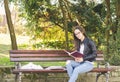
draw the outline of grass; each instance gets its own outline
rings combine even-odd
[[[0,44],[0,58],[3,57],[8,57],[9,55],[8,56],[9,52],[9,51],[11,47],[10,45]]]
[[[10,36],[7,34],[0,34],[0,66],[12,66],[15,64],[12,62],[10,62],[9,55],[9,50],[11,50],[11,45]],[[24,36],[17,36],[17,44],[19,45],[19,49],[28,49],[29,47],[27,46],[31,45],[29,43],[29,38]],[[34,64],[38,64],[39,65],[47,67],[45,66],[51,66],[55,65],[56,66],[60,65],[61,66],[65,66],[65,62],[34,62]],[[24,63],[22,64],[28,64],[28,62]]]
[[[3,57],[8,57],[9,55],[8,54],[11,47],[10,44],[10,40],[9,36],[10,35],[0,34],[0,58]]]
[[[0,66],[13,66],[15,64],[12,62],[10,62],[9,57],[1,57],[0,60]]]
[[[9,50],[11,50],[11,42],[9,34],[0,34],[0,66],[13,65],[13,64],[14,63],[10,62],[9,57]],[[25,45],[30,42],[28,42],[29,40],[29,38],[25,36],[19,36],[15,37],[17,38],[17,44],[21,46],[21,45]],[[28,46],[22,47],[24,46],[20,47],[20,48],[24,48]]]

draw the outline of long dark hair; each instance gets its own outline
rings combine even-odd
[[[87,37],[85,30],[82,26],[76,25],[78,26],[74,26],[73,29],[73,35],[74,39],[75,49],[79,50],[80,46],[81,40],[77,38],[74,32],[76,29],[79,29],[81,33],[83,33],[84,36]]]

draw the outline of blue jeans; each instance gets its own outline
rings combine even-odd
[[[91,62],[87,61],[83,62],[76,62],[73,60],[67,60],[66,64],[67,72],[70,78],[68,82],[75,82],[77,79],[79,74],[81,74],[92,70],[94,66]]]

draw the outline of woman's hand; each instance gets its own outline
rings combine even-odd
[[[75,58],[75,61],[78,62],[83,62],[83,58],[82,57],[78,58],[79,57]]]

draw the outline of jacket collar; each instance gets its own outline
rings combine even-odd
[[[88,38],[86,36],[84,40],[80,42],[81,44],[86,42]]]

